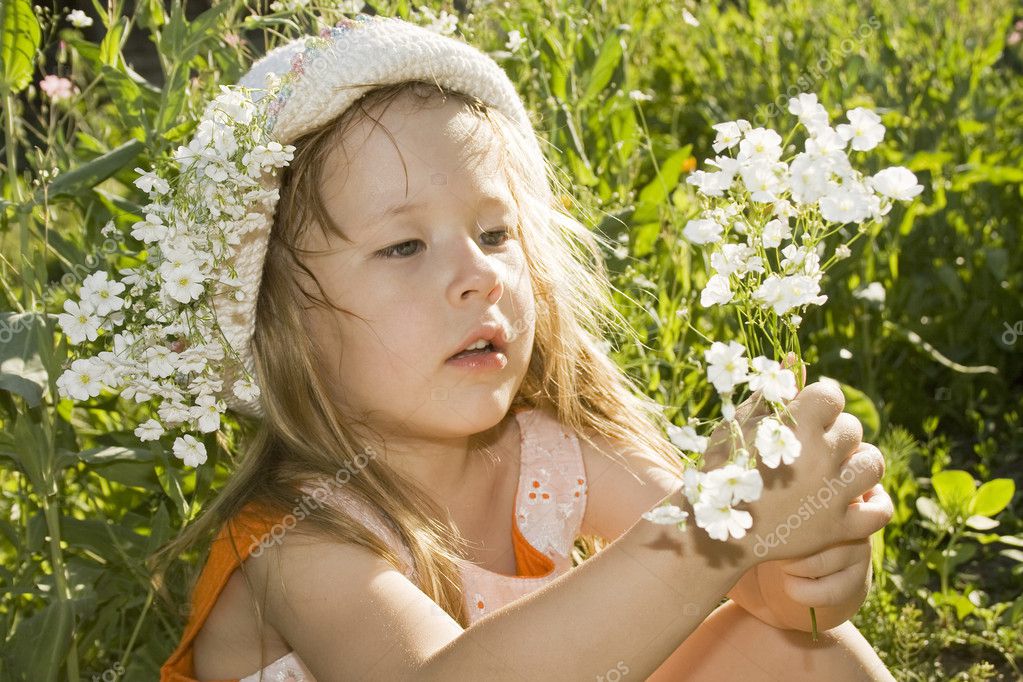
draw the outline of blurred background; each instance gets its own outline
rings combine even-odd
[[[83,405],[58,398],[54,387],[68,349],[54,318],[87,274],[132,263],[131,225],[142,219],[146,196],[132,184],[139,172],[187,141],[201,106],[272,46],[360,11],[396,15],[466,40],[491,54],[516,83],[564,180],[563,202],[578,218],[619,245],[605,254],[618,301],[636,335],[608,338],[609,352],[681,426],[691,416],[712,417],[717,408],[700,369],[706,337],[724,340],[738,333],[726,315],[701,307],[697,296],[708,278],[702,257],[679,234],[700,207],[686,176],[712,156],[713,123],[740,118],[787,133],[796,122],[786,109],[789,96],[815,92],[836,122],[857,105],[879,112],[888,132],[879,147],[855,162],[863,173],[898,164],[913,170],[925,191],[862,237],[821,283],[829,301],[805,314],[799,339],[810,382],[829,375],[842,383],[848,407],[889,460],[884,483],[896,504],[895,519],[877,536],[872,593],[854,620],[900,680],[1018,680],[1023,652],[1023,528],[1019,490],[1023,424],[1023,184],[1023,6],[1019,2],[790,0],[783,2],[609,2],[319,3],[314,0],[36,4],[28,0],[4,0],[0,255],[3,297],[0,324],[0,627],[0,679],[151,679],[181,636],[180,615],[154,597],[144,559],[214,496],[251,424],[231,418],[206,443],[210,462],[194,471],[170,455],[168,443],[144,450],[131,432],[149,409],[105,393]],[[169,586],[185,602],[184,585]]]

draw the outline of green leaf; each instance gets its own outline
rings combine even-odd
[[[925,496],[916,498],[915,503],[918,511],[924,518],[934,523],[940,528],[946,528],[949,524],[947,515],[933,499]]]
[[[160,484],[154,469],[155,455],[149,450],[141,448],[130,448],[115,446],[96,448],[78,453],[79,458],[88,465],[88,470],[106,479],[127,486],[152,491]]]
[[[14,441],[14,455],[28,477],[31,484],[38,495],[49,495],[54,493],[53,456],[47,425],[34,421],[27,415],[22,415],[14,423],[13,429]]]
[[[973,514],[989,517],[993,517],[1003,510],[1010,503],[1015,491],[1015,484],[1012,479],[1000,478],[983,483],[978,490],[969,507],[969,511]]]
[[[89,190],[132,163],[143,150],[145,144],[136,138],[111,151],[57,177],[49,186],[47,191],[50,198],[60,195],[76,195]],[[36,194],[35,201],[40,204],[43,200],[43,195],[40,189]]]
[[[180,472],[169,463],[167,461],[165,456],[160,456],[163,466],[158,467],[157,472],[160,484],[164,491],[176,505],[181,518],[189,518],[189,504],[184,495],[180,477]]]
[[[127,25],[129,20],[127,16],[122,16],[115,24],[110,27],[100,44],[99,53],[101,63],[108,66],[116,68],[123,65],[123,59],[121,55],[121,47],[124,30]]]
[[[622,59],[624,51],[624,40],[623,35],[626,29],[620,25],[613,29],[611,35],[606,38],[603,44],[599,55],[593,68],[586,77],[583,95],[578,103],[579,108],[584,106],[593,100],[601,93],[611,80]]]
[[[41,329],[46,330],[44,317],[36,313],[5,313],[0,313],[0,390],[5,390],[18,395],[23,398],[30,407],[38,406],[48,383],[48,375],[40,356],[39,344],[49,341],[49,336],[37,333]]]
[[[34,67],[34,60],[41,41],[41,31],[30,0],[14,0],[10,2],[5,1],[2,36],[3,79],[12,94],[19,92],[31,82]]]
[[[949,469],[939,472],[932,477],[932,484],[937,495],[939,501],[945,510],[952,511],[964,509],[974,495],[975,481],[967,471]]]
[[[658,220],[659,216],[658,207],[665,202],[669,194],[677,187],[682,170],[686,160],[691,156],[692,145],[690,144],[676,151],[661,163],[656,177],[641,189],[639,193],[634,221],[638,223]]]
[[[11,640],[6,643],[5,647],[12,662],[11,669],[18,671],[22,680],[56,680],[70,645],[74,618],[73,608],[70,602],[56,599],[39,612],[20,622]]]
[[[102,80],[111,96],[115,111],[125,128],[132,130],[145,128],[142,118],[142,91],[138,84],[120,70],[103,64],[100,73]],[[145,136],[141,135],[143,142]],[[139,138],[138,134],[132,136]]]

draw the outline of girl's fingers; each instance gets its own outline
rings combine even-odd
[[[884,458],[880,451],[873,445],[869,443],[861,443],[858,449],[846,458],[842,465],[837,479],[832,479],[836,485],[841,487],[846,503],[853,503],[858,497],[881,481],[885,468]]]
[[[824,607],[844,605],[854,599],[863,599],[865,596],[870,568],[870,558],[845,568],[838,572],[818,579],[806,578],[787,574],[782,577],[784,593],[793,601],[807,607]]]
[[[864,497],[864,501],[851,503],[845,512],[845,526],[851,539],[868,537],[888,523],[892,518],[894,511],[893,503],[890,497],[880,484],[876,484]]]
[[[831,546],[820,552],[802,558],[784,562],[782,569],[786,574],[811,579],[818,579],[841,571],[849,566],[870,558],[871,550],[870,539],[866,538],[852,541]]]

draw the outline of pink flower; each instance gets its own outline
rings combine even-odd
[[[237,47],[241,41],[241,37],[234,33],[225,34],[223,39],[225,43],[233,47]]]
[[[78,90],[69,79],[50,74],[44,77],[39,83],[40,88],[52,101],[58,101],[72,97]]]

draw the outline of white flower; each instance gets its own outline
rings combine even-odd
[[[197,419],[200,431],[205,432],[212,432],[219,429],[221,417],[224,407],[223,403],[218,401],[211,395],[201,395],[196,401],[196,403],[191,412],[192,419]]]
[[[847,117],[850,122],[849,124],[841,124],[837,126],[837,132],[844,140],[851,140],[852,149],[860,151],[867,151],[874,148],[884,137],[885,127],[880,121],[880,117],[873,111],[860,107],[847,111]]]
[[[136,222],[132,227],[131,235],[140,241],[147,243],[155,242],[161,240],[167,231],[166,225],[164,225],[160,216],[154,213],[147,213],[145,221]]]
[[[765,418],[758,425],[755,438],[755,446],[764,464],[770,468],[777,468],[780,463],[791,464],[801,453],[801,444],[793,431],[774,418]]]
[[[722,416],[725,421],[735,421],[736,407],[730,399],[724,399],[722,406]]]
[[[92,358],[81,358],[73,361],[70,367],[58,379],[56,383],[62,395],[79,401],[98,396],[105,386],[101,380],[102,368]]]
[[[127,288],[121,282],[107,280],[108,273],[102,270],[91,274],[84,279],[81,292],[82,298],[87,301],[94,309],[97,315],[104,316],[121,309],[124,305],[125,301],[117,296]]]
[[[885,303],[886,291],[881,283],[875,281],[853,294],[857,298],[878,303]]]
[[[775,202],[772,207],[774,216],[785,221],[787,224],[787,219],[796,216],[797,212],[795,208],[790,201],[783,199]]]
[[[709,279],[707,284],[701,292],[700,304],[706,307],[718,304],[726,304],[732,300],[733,294],[729,287],[728,275],[715,274]]]
[[[922,192],[923,186],[917,183],[917,177],[908,169],[901,166],[885,168],[869,178],[867,182],[874,190],[883,195],[901,201],[908,201]]]
[[[521,46],[527,42],[521,35],[520,30],[515,29],[508,32],[508,39],[504,47],[511,52],[516,52]]]
[[[157,410],[158,414],[162,420],[167,423],[173,425],[179,424],[189,420],[192,416],[192,410],[188,405],[181,401],[180,396],[175,396],[168,398],[165,395],[165,400],[161,404]]]
[[[742,167],[739,161],[728,156],[719,156],[712,159],[706,159],[706,165],[719,169],[715,172],[696,171],[687,178],[687,183],[697,186],[702,194],[709,196],[721,196],[731,188],[735,177]],[[724,217],[712,216],[719,222],[725,223]]]
[[[143,355],[143,360],[146,362],[148,374],[154,378],[161,378],[169,376],[173,373],[178,354],[171,351],[165,347],[157,345],[147,348]]]
[[[204,291],[203,283],[205,278],[195,265],[177,268],[172,272],[170,277],[164,281],[164,289],[174,299],[182,303],[187,303],[199,297]]]
[[[802,204],[810,204],[815,202],[828,191],[828,169],[825,162],[806,153],[801,153],[795,156],[789,165],[788,178],[792,199],[796,202]]]
[[[802,93],[796,97],[790,98],[788,103],[790,112],[798,117],[801,123],[813,134],[830,124],[827,112],[819,102],[815,93]]]
[[[777,248],[783,239],[791,238],[792,232],[787,219],[773,219],[764,226],[762,236],[762,243],[765,248]]]
[[[77,302],[69,299],[64,304],[63,309],[65,313],[58,314],[58,323],[73,346],[83,343],[86,339],[93,341],[97,339],[98,333],[102,320],[95,315],[95,311],[88,301]]]
[[[697,525],[705,530],[711,538],[726,541],[730,536],[738,539],[744,537],[747,529],[752,528],[752,517],[749,512],[737,510],[731,507],[730,495],[726,489],[717,491],[705,490],[699,501],[693,506]]]
[[[835,169],[840,166],[844,166],[843,159],[847,159],[844,151],[847,143],[836,130],[828,126],[824,126],[812,137],[807,139],[805,143],[805,154],[815,160],[821,162],[823,167]]]
[[[683,510],[676,505],[668,504],[643,513],[641,518],[655,523],[667,525],[680,523],[688,519],[689,513]]]
[[[725,276],[733,274],[741,276],[750,271],[762,272],[764,268],[762,260],[753,248],[747,244],[723,244],[720,251],[714,252],[711,256],[711,264],[717,273]]]
[[[709,438],[699,436],[694,428],[688,426],[678,427],[669,423],[667,430],[669,439],[674,445],[682,450],[690,452],[703,453],[708,445]]]
[[[698,19],[687,10],[683,8],[682,13],[682,17],[684,22],[692,26],[696,27],[700,25]]]
[[[187,466],[196,467],[206,462],[207,458],[206,450],[204,445],[192,436],[186,435],[176,438],[173,447],[173,451],[176,457],[183,460]]]
[[[134,434],[142,441],[152,441],[157,440],[166,432],[160,422],[151,418],[139,426],[134,430]]]
[[[77,9],[71,11],[68,15],[68,19],[71,24],[76,27],[79,28],[89,27],[94,23],[92,18],[87,15],[84,11]]]
[[[691,466],[684,469],[683,474],[684,491],[685,497],[689,500],[691,504],[695,504],[699,500],[703,490],[703,481],[706,475],[694,466]]]
[[[741,356],[747,351],[744,346],[734,341],[730,341],[726,344],[721,342],[714,342],[710,348],[704,352],[705,359],[708,363],[708,377],[720,394],[729,394],[736,385],[745,381],[747,377],[748,363],[747,358]]]
[[[720,468],[712,470],[706,473],[704,484],[707,489],[713,490],[715,495],[720,494],[733,504],[745,501],[754,501],[760,498],[763,487],[763,481],[759,471],[755,469],[750,469],[734,464],[728,464]]]
[[[251,98],[239,91],[223,85],[219,85],[220,93],[212,102],[207,113],[211,116],[209,122],[222,124],[230,123],[232,127],[236,125],[247,125],[252,122],[255,112],[255,108]],[[230,134],[233,138],[233,132],[222,128],[223,134]]]
[[[454,15],[450,15],[447,11],[441,10],[440,16],[435,15],[431,9],[421,4],[419,11],[430,23],[424,26],[429,30],[445,35],[450,35],[457,29],[458,17]]]
[[[712,146],[715,154],[727,148],[731,148],[738,144],[742,137],[742,131],[737,121],[730,121],[716,124],[711,127],[718,132]]]
[[[140,189],[150,195],[159,195],[166,194],[170,189],[168,182],[156,175],[155,171],[145,171],[141,168],[137,167],[133,170],[141,174],[133,183]]]
[[[650,101],[654,99],[654,95],[638,90],[629,90],[628,97],[633,101]]]
[[[860,223],[867,219],[871,215],[873,206],[869,190],[860,184],[850,185],[832,186],[819,201],[821,215],[830,222],[841,223],[851,222]]]
[[[814,249],[807,245],[800,247],[794,244],[790,244],[782,250],[783,259],[780,264],[783,271],[787,273],[794,274],[799,273],[811,276],[815,276],[820,272],[819,257]]]
[[[691,219],[687,224],[683,230],[683,236],[691,242],[695,244],[705,244],[715,242],[721,239],[723,228],[719,223],[709,219]]]
[[[752,201],[764,203],[773,203],[778,199],[778,195],[786,189],[783,180],[788,170],[784,163],[776,162],[768,162],[758,160],[743,166],[740,170],[743,182],[750,193]]]
[[[835,250],[835,255],[837,260],[845,259],[851,256],[852,252],[850,248],[845,244],[840,244]]]
[[[763,356],[758,356],[751,361],[755,372],[749,379],[749,386],[752,391],[761,390],[765,399],[771,402],[779,402],[783,400],[789,400],[795,397],[797,391],[795,375],[791,370],[782,368],[779,363]]]
[[[799,274],[788,276],[782,276],[772,273],[764,281],[753,294],[754,298],[762,302],[765,307],[772,307],[777,315],[781,315],[794,308],[810,304],[822,305],[829,297],[820,294],[819,279],[820,275],[812,276]]]
[[[772,163],[778,161],[782,152],[781,145],[782,139],[776,131],[767,128],[759,127],[746,132],[739,146],[739,152],[736,158],[743,163],[750,163],[762,161]]]

